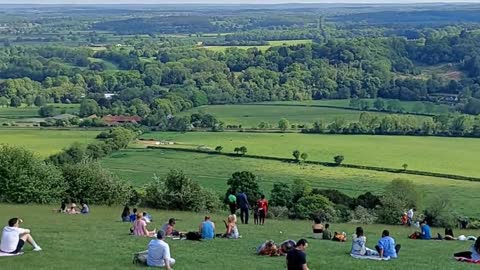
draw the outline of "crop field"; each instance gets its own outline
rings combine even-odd
[[[86,144],[94,141],[96,136],[100,131],[88,130],[74,130],[76,131],[68,130],[37,129],[21,128],[0,128],[0,143],[5,144],[25,147],[43,157],[46,157],[59,151],[71,145],[75,142]]]
[[[142,137],[147,138],[175,141],[176,146],[193,148],[206,147],[213,149],[217,146],[222,146],[225,152],[233,152],[234,147],[246,146],[249,154],[293,158],[291,153],[295,150],[308,153],[308,160],[321,161],[333,161],[333,156],[342,155],[346,158],[343,163],[394,168],[400,169],[403,164],[408,164],[408,169],[471,176],[480,176],[478,169],[477,156],[480,149],[479,140],[470,138],[454,138],[432,137],[398,136],[345,135],[294,134],[268,133],[253,133],[231,132],[215,133],[205,132],[175,133],[148,133]]]
[[[467,250],[472,243],[460,241],[424,241],[407,239],[407,235],[412,234],[413,228],[396,226],[370,225],[363,226],[367,240],[367,247],[374,247],[383,229],[388,229],[402,248],[398,259],[383,262],[379,261],[357,260],[350,257],[350,241],[344,243],[322,240],[309,239],[311,235],[311,225],[309,221],[267,220],[265,226],[245,225],[239,223],[238,227],[242,238],[238,240],[218,239],[207,241],[183,241],[167,239],[172,257],[176,259],[175,269],[187,270],[208,269],[215,270],[228,269],[248,269],[271,270],[285,269],[285,257],[261,257],[254,254],[255,248],[270,238],[278,243],[288,239],[308,238],[310,243],[306,252],[309,269],[333,269],[332,264],[337,269],[412,269],[416,268],[433,269],[478,269],[477,265],[471,265],[457,262],[452,259],[452,253]],[[24,220],[22,227],[31,229],[33,237],[43,250],[38,253],[31,251],[31,246],[25,245],[25,254],[17,257],[1,257],[0,268],[5,270],[24,269],[52,270],[77,269],[145,269],[132,263],[133,253],[145,250],[150,238],[128,236],[129,223],[118,222],[122,207],[101,207],[91,206],[91,212],[88,216],[59,214],[52,212],[59,206],[37,206],[1,205],[0,219],[6,222],[10,217],[19,216]],[[159,228],[169,218],[173,217],[177,219],[176,228],[181,231],[196,231],[204,213],[175,212],[148,210],[155,220],[149,225],[149,229]],[[350,237],[358,224],[331,224],[332,231],[346,231]],[[224,233],[222,222],[227,214],[213,214],[212,219],[217,225],[217,233]],[[479,231],[455,231],[456,234],[479,235]]]
[[[273,106],[267,105],[211,105],[194,108],[181,114],[182,115],[189,115],[196,112],[202,112],[212,114],[227,125],[242,125],[242,127],[254,128],[258,127],[259,123],[264,122],[269,123],[274,128],[276,128],[280,119],[285,118],[289,120],[290,124],[312,124],[316,121],[322,120],[324,124],[330,123],[337,119],[342,119],[348,122],[358,121],[361,111],[349,110],[344,109],[301,106],[286,106],[278,105]],[[386,113],[379,113],[373,112],[373,114],[386,115]]]
[[[399,178],[412,180],[424,194],[425,200],[429,200],[435,196],[448,196],[458,213],[475,216],[480,215],[480,208],[478,208],[476,199],[480,191],[480,183],[476,182],[462,181],[421,176],[386,173],[343,168],[334,168],[315,165],[300,165],[292,163],[283,163],[278,161],[260,160],[211,155],[200,153],[188,153],[171,150],[151,149],[128,149],[116,153],[101,161],[103,166],[122,179],[140,187],[152,181],[154,175],[161,177],[165,176],[172,169],[182,170],[190,177],[204,186],[223,194],[227,188],[226,182],[233,172],[248,170],[258,175],[261,189],[268,195],[275,182],[291,183],[296,179],[302,179],[310,183],[312,187],[323,189],[336,189],[353,196],[369,191],[381,195],[385,186],[393,180]]]
[[[0,122],[9,121],[23,121],[24,119],[37,118],[41,117],[38,115],[39,107],[29,107],[25,105],[17,108],[13,107],[0,107]],[[79,109],[79,104],[50,104],[55,107],[59,114],[62,113],[68,113],[70,114],[77,113]]]
[[[279,41],[268,41],[268,45],[254,46],[206,46],[202,47],[210,50],[222,52],[229,48],[233,48],[233,47],[246,50],[252,48],[257,48],[261,51],[265,51],[274,46],[281,46],[285,45],[289,46],[303,44],[308,44],[313,42],[310,40],[281,40]]]

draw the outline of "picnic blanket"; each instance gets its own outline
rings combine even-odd
[[[474,260],[469,258],[459,257],[454,257],[457,261],[462,262],[477,264],[480,264],[480,260]]]
[[[17,254],[8,253],[0,252],[0,257],[5,257],[16,256],[24,254],[22,253],[24,252],[15,253]]]
[[[390,260],[390,257],[385,257],[381,258],[378,256],[367,256],[354,254],[350,254],[353,258],[358,259],[365,259],[370,260],[383,261]]]

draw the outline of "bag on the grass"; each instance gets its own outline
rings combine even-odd
[[[198,241],[202,240],[201,239],[201,234],[197,232],[189,232],[185,235],[187,240]]]

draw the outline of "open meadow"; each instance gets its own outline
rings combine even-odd
[[[292,124],[312,124],[316,121],[320,120],[327,124],[332,122],[337,119],[343,119],[348,122],[358,121],[362,111],[351,110],[338,108],[328,108],[304,106],[282,106],[282,102],[274,105],[254,105],[250,104],[240,105],[211,105],[198,107],[182,113],[180,115],[189,115],[196,112],[202,112],[212,114],[227,125],[241,125],[245,128],[256,128],[262,122],[269,123],[272,127],[276,128],[280,119],[285,118]],[[385,113],[371,112],[380,116],[388,115]]]
[[[79,130],[57,129],[20,128],[0,128],[0,143],[17,146],[21,146],[34,152],[42,157],[47,157],[52,154],[54,154],[71,145],[76,142],[84,144],[87,144],[94,141],[97,134],[101,132],[97,130]]]
[[[268,41],[268,45],[253,46],[207,46],[201,47],[210,50],[219,52],[223,52],[229,48],[236,48],[245,50],[253,48],[256,48],[261,51],[265,51],[267,50],[271,47],[278,46],[290,46],[302,44],[311,44],[313,40],[280,40],[276,41]]]
[[[343,168],[336,168],[313,165],[301,165],[276,161],[239,158],[199,153],[188,153],[171,150],[151,149],[127,149],[116,153],[101,161],[102,165],[116,175],[137,187],[141,187],[145,184],[153,181],[153,176],[163,177],[172,169],[182,170],[187,175],[204,186],[222,194],[227,190],[227,181],[233,172],[246,170],[252,172],[259,177],[260,188],[268,195],[275,182],[293,183],[294,179],[302,179],[308,182],[313,187],[323,189],[337,189],[351,196],[357,196],[368,191],[382,195],[384,187],[394,179],[400,178],[412,180],[424,194],[426,202],[435,196],[448,196],[458,213],[466,215],[476,216],[480,215],[480,209],[476,200],[480,191],[480,183],[413,175],[396,174]]]
[[[191,148],[206,147],[213,150],[216,146],[222,146],[225,152],[233,152],[234,148],[243,146],[247,147],[247,153],[257,155],[292,158],[292,151],[297,150],[308,153],[308,160],[317,161],[327,161],[332,162],[335,155],[342,155],[346,158],[343,163],[394,168],[400,169],[403,164],[408,164],[408,169],[469,176],[479,176],[477,155],[480,150],[479,140],[470,138],[421,137],[409,136],[336,135],[302,134],[224,132],[220,133],[200,132],[181,133],[169,132],[144,134],[142,138],[172,141],[176,143],[175,147],[186,147]]]
[[[0,269],[5,270],[32,269],[42,270],[87,269],[146,269],[132,263],[133,252],[144,251],[150,239],[128,235],[129,223],[119,222],[122,207],[101,207],[91,206],[91,215],[72,215],[58,214],[51,211],[58,206],[35,206],[1,205],[0,220],[6,222],[9,218],[18,216],[24,219],[22,226],[32,230],[32,235],[43,250],[37,253],[32,251],[29,245],[24,246],[25,254],[17,257],[0,257]],[[172,256],[177,262],[173,268],[179,270],[216,269],[248,269],[271,270],[285,269],[285,257],[261,257],[254,254],[255,248],[265,240],[272,239],[278,243],[287,239],[309,238],[311,234],[311,225],[309,221],[267,220],[265,226],[247,225],[239,224],[239,231],[242,236],[239,240],[219,239],[197,242],[166,239],[170,246]],[[469,249],[471,242],[453,241],[424,241],[407,239],[407,235],[412,234],[413,228],[395,226],[365,225],[364,230],[368,240],[367,247],[374,247],[383,229],[389,229],[391,234],[402,247],[399,258],[391,261],[377,261],[357,260],[350,257],[350,239],[346,243],[309,239],[310,244],[306,252],[309,267],[313,270],[324,269],[410,269],[418,268],[429,269],[478,269],[477,265],[471,265],[454,261],[451,255],[455,252]],[[155,221],[149,225],[150,229],[158,228],[171,217],[175,217],[177,221],[176,228],[182,231],[196,231],[204,216],[200,213],[174,212],[149,210]],[[345,231],[350,236],[357,224],[332,224],[330,228],[334,231]],[[217,224],[217,233],[223,232],[222,220],[227,214],[214,214],[211,219]],[[458,235],[479,235],[479,231],[454,231]]]

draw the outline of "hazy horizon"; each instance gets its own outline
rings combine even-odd
[[[24,4],[53,4],[57,5],[86,4],[130,4],[134,5],[149,4],[224,4],[222,5],[233,4],[237,5],[240,4],[297,4],[301,3],[306,4],[384,4],[409,4],[416,3],[420,4],[427,3],[455,3],[459,4],[464,3],[480,3],[480,0],[451,0],[447,1],[429,0],[351,0],[342,0],[338,1],[332,0],[264,0],[260,1],[256,0],[235,0],[231,1],[219,0],[143,0],[134,1],[136,0],[60,0],[20,0],[16,1],[10,0],[0,0],[0,4],[9,4],[13,5]]]

